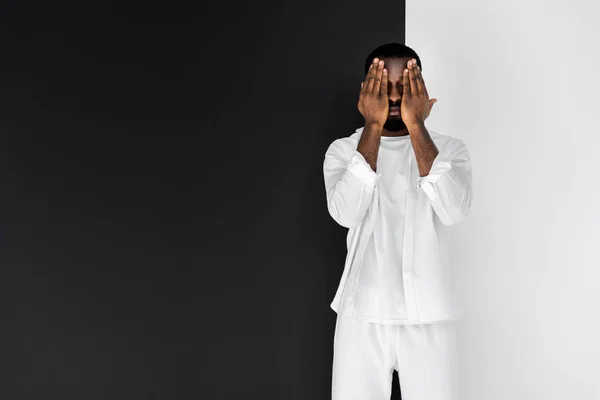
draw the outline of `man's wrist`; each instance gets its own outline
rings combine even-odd
[[[407,121],[405,124],[410,133],[412,132],[410,131],[420,130],[424,128],[425,128],[424,121],[414,120],[412,121]]]
[[[373,130],[381,132],[383,129],[384,123],[383,123],[376,121],[365,121],[365,129]]]

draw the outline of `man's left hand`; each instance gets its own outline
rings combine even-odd
[[[429,99],[426,87],[419,67],[418,67],[415,59],[411,59],[407,64],[407,68],[403,73],[403,93],[400,110],[402,119],[406,125],[418,124],[422,124],[429,115],[434,103],[437,102],[437,98]]]

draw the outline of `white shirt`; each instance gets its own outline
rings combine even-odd
[[[468,214],[472,199],[472,181],[470,157],[466,145],[459,139],[427,129],[439,152],[427,176],[420,177],[414,151],[409,151],[405,160],[408,179],[405,196],[404,229],[401,240],[401,277],[407,317],[396,323],[417,324],[460,318],[460,313],[456,299],[452,292],[450,281],[451,267],[448,262],[448,242],[451,226],[459,222]],[[360,127],[350,136],[334,140],[326,151],[323,168],[328,211],[332,218],[339,224],[349,229],[346,242],[348,251],[339,285],[334,298],[330,305],[335,312],[361,317],[355,307],[358,285],[358,277],[362,267],[364,253],[371,239],[381,204],[381,192],[385,186],[377,183],[385,172],[374,172],[364,158],[356,149],[364,127]],[[382,322],[382,314],[370,317],[371,322]]]
[[[413,150],[410,135],[390,137],[381,136],[377,159],[377,171],[381,177],[375,182],[379,189],[379,210],[374,216],[373,231],[365,250],[360,274],[358,280],[354,306],[360,319],[368,321],[376,320],[381,323],[391,324],[405,322],[408,318],[403,287],[402,266],[403,244],[407,192],[410,184],[407,160]]]

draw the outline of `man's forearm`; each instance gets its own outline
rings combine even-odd
[[[409,123],[407,126],[411,139],[419,171],[421,177],[428,175],[432,165],[439,152],[423,123]]]
[[[373,171],[376,171],[377,159],[383,127],[382,125],[375,123],[366,123],[357,146],[357,151],[362,154],[365,159],[371,167]]]

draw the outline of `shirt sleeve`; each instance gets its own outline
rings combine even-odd
[[[430,171],[428,175],[419,178],[415,187],[416,190],[423,190],[429,200],[432,207],[444,225],[449,226],[453,225],[464,219],[470,210],[472,199],[472,174],[469,150],[460,139],[454,139],[435,158]]]
[[[374,172],[362,154],[355,149],[349,159],[337,141],[331,144],[326,152],[323,167],[328,209],[330,215],[338,224],[347,228],[355,228],[360,224],[371,202],[376,184],[381,174]]]

